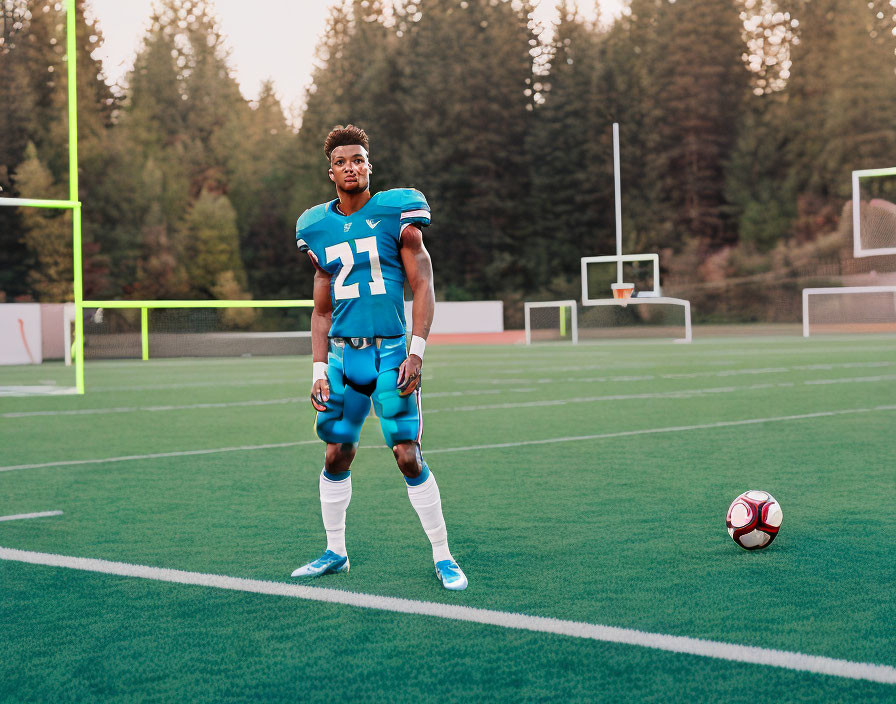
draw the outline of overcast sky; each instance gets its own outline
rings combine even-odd
[[[285,109],[294,111],[299,108],[313,67],[313,52],[324,26],[329,7],[336,0],[256,0],[253,4],[243,0],[213,0],[231,52],[231,63],[246,99],[256,99],[263,79],[272,78]],[[97,56],[103,60],[107,77],[114,83],[121,82],[132,65],[135,54],[147,26],[154,0],[88,0],[92,17],[98,19],[105,41]],[[556,0],[536,0],[538,7],[536,17],[547,25],[555,18]],[[624,0],[600,0],[605,15],[617,14]],[[593,0],[579,0],[584,16],[593,17]],[[277,22],[269,23],[271,16],[278,18]]]

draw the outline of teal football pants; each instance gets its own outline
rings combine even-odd
[[[327,373],[331,392],[325,412],[318,412],[315,425],[318,436],[327,443],[352,444],[359,442],[362,425],[369,413],[371,399],[378,418],[386,445],[391,448],[401,442],[410,441],[420,443],[422,439],[422,411],[419,388],[407,397],[400,397],[397,387],[398,369],[407,356],[405,337],[390,339],[380,339],[380,346],[374,345],[359,350],[348,345],[340,346],[330,343]]]

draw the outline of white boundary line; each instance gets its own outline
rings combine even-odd
[[[726,421],[685,426],[675,426],[624,431],[590,435],[561,437],[505,443],[430,449],[426,450],[427,455],[431,454],[507,448],[535,445],[594,440],[643,435],[680,432],[791,421],[815,418],[833,417],[896,410],[896,405],[883,405],[869,408],[847,409],[784,416]],[[9,466],[0,466],[0,472],[68,466],[110,463],[172,457],[282,448],[321,443],[315,440],[198,450],[194,450],[94,459],[76,460]],[[389,449],[382,445],[362,446],[362,449]]]
[[[622,644],[751,664],[770,666],[806,672],[896,685],[896,668],[885,665],[855,662],[814,655],[688,637],[647,632],[618,627],[449,604],[414,600],[300,585],[193,572],[101,560],[26,551],[0,547],[0,559],[17,562],[79,570],[158,581],[309,600],[400,613],[431,617]]]
[[[176,451],[169,452],[94,459],[59,461],[44,463],[0,467],[0,472],[18,470],[91,464],[99,464],[151,459],[222,453],[231,452],[282,448],[313,444],[320,444],[320,440],[311,440],[281,443],[276,443],[248,446],[241,446],[198,450]]]
[[[42,512],[36,513],[0,516],[0,522],[7,521],[30,519],[37,518],[54,516],[63,515],[63,511],[49,511],[47,512]]]

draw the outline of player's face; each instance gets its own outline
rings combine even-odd
[[[349,193],[359,193],[369,189],[369,176],[372,171],[372,166],[368,160],[367,152],[362,145],[348,145],[335,148],[331,153],[329,174],[330,178],[336,185],[338,191]]]

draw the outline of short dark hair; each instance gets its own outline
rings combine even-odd
[[[340,126],[334,127],[328,135],[325,141],[324,146],[325,154],[329,162],[332,151],[337,147],[358,144],[364,147],[365,151],[369,151],[369,140],[367,135],[364,130],[351,124],[344,127]]]

